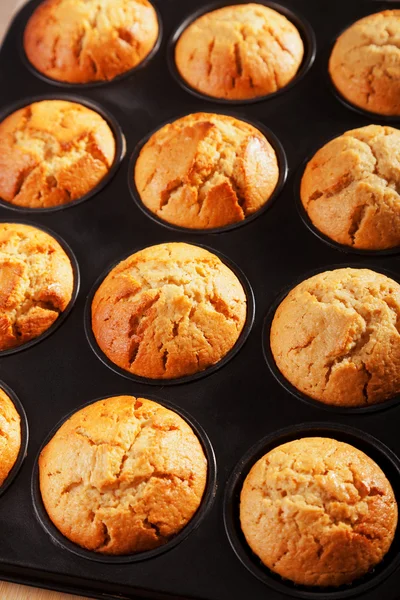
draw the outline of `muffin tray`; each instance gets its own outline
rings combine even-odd
[[[299,588],[269,573],[246,547],[238,523],[238,495],[242,480],[255,460],[278,443],[304,435],[326,435],[347,441],[370,454],[386,472],[400,501],[399,438],[400,398],[372,410],[326,410],[323,405],[300,398],[273,375],[277,373],[262,339],[268,328],[268,312],[289,288],[311,273],[339,266],[367,266],[400,280],[399,254],[346,252],[316,236],[303,221],[298,210],[298,180],[306,158],[329,139],[349,129],[367,125],[397,122],[351,109],[334,95],[327,76],[327,61],[332,42],[343,29],[362,16],[387,8],[400,8],[400,2],[365,0],[322,2],[318,0],[285,0],[282,5],[265,1],[291,18],[302,32],[306,48],[305,61],[296,80],[284,90],[255,103],[223,103],[186,91],[170,63],[177,30],[196,15],[213,7],[198,0],[154,0],[162,25],[160,46],[144,65],[127,76],[103,85],[70,86],[57,84],[37,75],[25,62],[21,42],[24,25],[40,0],[34,0],[23,7],[11,25],[0,52],[1,116],[38,98],[66,98],[89,104],[110,120],[118,141],[118,160],[107,180],[91,197],[55,211],[27,211],[0,204],[0,220],[27,222],[50,230],[62,238],[76,256],[81,282],[71,312],[42,340],[22,350],[0,355],[0,377],[19,399],[26,412],[29,427],[28,453],[21,467],[25,446],[0,498],[0,578],[103,598],[195,598],[204,600],[283,599],[289,596],[337,600],[358,595],[368,600],[396,600],[400,584],[400,532],[396,536],[390,552],[374,571],[352,585],[332,590]],[[36,458],[40,448],[57,423],[79,407],[100,397],[128,394],[158,399],[185,415],[200,435],[211,465],[206,497],[193,523],[161,551],[128,557],[95,560],[78,551],[51,530],[38,498]],[[182,241],[206,246],[237,266],[249,283],[248,295],[254,294],[255,320],[249,312],[245,342],[229,360],[201,375],[179,382],[145,381],[112,369],[94,353],[87,325],[87,303],[96,280],[112,265],[139,248],[167,241]],[[274,132],[270,140],[278,150],[283,183],[272,204],[249,221],[220,233],[196,232],[164,225],[139,208],[132,183],[132,156],[147,135],[165,122],[196,111],[219,112],[239,117]],[[216,473],[213,468],[213,450],[216,458]],[[24,429],[24,445],[28,438],[28,430]],[[288,177],[283,176],[287,159]]]

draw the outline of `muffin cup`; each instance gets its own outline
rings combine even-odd
[[[201,234],[203,235],[228,232],[243,226],[255,220],[267,211],[274,203],[282,191],[286,181],[288,173],[288,164],[285,151],[281,143],[275,134],[261,122],[250,120],[243,116],[237,113],[223,111],[213,111],[213,114],[218,114],[230,116],[242,121],[251,125],[260,131],[271,145],[275,152],[277,157],[279,172],[279,176],[276,186],[267,202],[254,213],[241,221],[220,227],[207,229],[187,228],[170,223],[162,219],[145,206],[140,197],[134,178],[134,168],[140,153],[143,147],[152,136],[164,126],[188,115],[188,114],[178,116],[170,119],[159,126],[147,135],[138,143],[131,156],[128,169],[128,185],[132,196],[136,204],[143,213],[155,222],[171,230],[193,234]]]
[[[144,396],[148,399],[158,403],[168,409],[173,411],[183,418],[191,427],[199,440],[207,460],[207,480],[205,490],[199,507],[193,517],[183,529],[165,544],[154,549],[125,555],[107,555],[84,549],[64,536],[53,523],[48,515],[43,503],[40,490],[38,461],[42,450],[46,446],[62,425],[74,414],[80,410],[96,402],[116,396],[113,394],[93,400],[77,408],[60,420],[44,440],[40,448],[33,468],[31,484],[31,493],[35,515],[43,528],[57,546],[69,551],[78,556],[92,561],[110,564],[124,564],[137,562],[156,557],[174,548],[199,526],[211,508],[216,494],[217,482],[217,467],[213,447],[206,433],[199,423],[185,411],[169,402],[154,396],[140,393],[137,397]]]
[[[191,87],[181,76],[175,64],[175,46],[180,36],[189,25],[198,18],[208,12],[230,5],[243,4],[243,0],[227,0],[224,2],[220,2],[207,5],[196,11],[182,21],[174,31],[168,43],[167,50],[167,56],[168,64],[171,74],[179,85],[186,91],[198,98],[215,103],[226,104],[251,104],[274,98],[287,91],[302,79],[311,67],[315,59],[317,46],[314,31],[308,22],[301,16],[283,5],[267,0],[259,0],[259,3],[272,9],[280,13],[284,16],[296,26],[303,41],[305,51],[303,59],[298,71],[292,80],[285,86],[279,90],[270,94],[248,99],[229,99],[213,97],[198,91]]]
[[[369,10],[364,8],[364,12],[350,22],[340,30],[324,52],[321,61],[322,68],[324,69],[323,76],[326,81],[327,85],[331,92],[341,104],[352,111],[364,116],[378,124],[382,122],[383,124],[400,123],[400,115],[384,115],[379,113],[375,113],[354,105],[341,94],[334,84],[330,76],[328,68],[331,54],[337,39],[351,26],[358,20],[376,12],[400,8],[400,2],[397,0],[388,0],[376,2],[377,6],[370,6]]]
[[[18,212],[33,214],[51,213],[63,210],[79,205],[98,193],[107,185],[116,173],[126,153],[126,141],[121,127],[115,118],[111,113],[96,102],[76,95],[68,94],[50,94],[38,96],[29,97],[10,106],[0,113],[0,123],[14,112],[35,102],[54,100],[68,101],[80,104],[98,113],[108,124],[114,136],[116,147],[114,160],[107,174],[87,193],[83,196],[73,201],[53,207],[39,208],[34,208],[19,206],[6,201],[0,198],[0,206]]]
[[[362,249],[339,243],[323,233],[313,224],[302,202],[300,193],[301,183],[307,164],[313,157],[318,150],[328,143],[341,135],[340,133],[331,137],[324,142],[309,155],[300,165],[294,178],[294,195],[296,208],[301,219],[306,227],[321,241],[342,253],[349,254],[355,254],[368,257],[381,256],[390,256],[400,253],[400,246],[380,250]]]
[[[12,389],[2,381],[0,381],[0,387],[9,397],[13,403],[20,417],[21,437],[21,443],[17,458],[6,479],[0,487],[0,496],[6,492],[15,479],[27,455],[27,451],[29,438],[29,430],[27,418],[24,408],[18,397]]]
[[[348,407],[331,405],[314,399],[297,389],[280,371],[275,361],[270,345],[270,332],[272,323],[276,310],[280,304],[292,289],[305,280],[313,276],[323,272],[343,268],[366,268],[385,275],[400,284],[400,280],[399,276],[392,272],[379,268],[374,265],[362,263],[348,263],[344,264],[328,265],[304,274],[301,278],[296,279],[290,286],[285,288],[278,296],[270,307],[265,317],[262,332],[262,345],[264,357],[271,373],[284,389],[296,398],[316,408],[322,409],[334,413],[339,413],[348,415],[359,414],[367,414],[379,411],[383,411],[398,405],[400,402],[400,394],[383,402],[366,406],[354,407]]]
[[[338,424],[318,422],[299,425],[282,429],[263,438],[249,450],[235,467],[226,486],[223,509],[225,529],[232,548],[241,562],[252,574],[277,592],[308,600],[339,600],[363,594],[382,583],[400,565],[400,532],[398,527],[390,549],[382,561],[370,572],[352,584],[328,588],[296,585],[268,569],[252,551],[246,541],[240,525],[239,509],[240,495],[243,483],[251,468],[261,457],[277,446],[302,437],[330,437],[350,444],[363,451],[379,465],[389,479],[398,502],[400,501],[400,462],[397,456],[381,442],[364,431]]]
[[[145,67],[158,51],[160,47],[163,35],[163,29],[162,22],[159,10],[151,0],[152,5],[156,13],[159,28],[158,35],[155,45],[147,56],[138,65],[116,77],[110,80],[89,82],[87,83],[76,83],[62,82],[51,78],[45,75],[36,69],[29,60],[25,52],[23,41],[24,33],[27,24],[34,11],[43,0],[32,0],[23,6],[17,16],[23,11],[28,13],[23,20],[21,29],[17,40],[20,57],[23,64],[29,71],[41,80],[52,85],[67,89],[87,89],[111,85],[129,77],[142,68]]]
[[[135,249],[117,260],[104,271],[98,278],[87,296],[84,314],[84,324],[86,336],[90,346],[96,355],[105,365],[118,374],[139,383],[143,383],[157,386],[176,385],[192,382],[212,374],[227,364],[239,351],[245,343],[249,335],[254,321],[255,313],[255,301],[253,291],[247,278],[238,266],[224,255],[214,249],[202,244],[196,244],[197,247],[203,248],[214,254],[227,266],[232,270],[239,280],[246,294],[247,306],[246,319],[242,330],[235,344],[227,354],[218,362],[202,371],[189,375],[172,379],[152,379],[136,375],[118,366],[110,360],[100,348],[92,331],[91,306],[95,294],[100,285],[108,274],[121,262],[133,254],[147,247],[147,246]]]
[[[58,316],[56,320],[47,330],[37,337],[21,345],[6,350],[0,351],[0,358],[26,350],[50,336],[66,319],[72,310],[78,295],[80,286],[80,274],[78,262],[75,255],[70,246],[66,243],[64,239],[52,230],[42,225],[27,220],[17,219],[9,219],[1,218],[0,223],[13,223],[27,225],[43,231],[53,237],[60,245],[68,257],[71,263],[74,278],[73,287],[71,298],[65,310]]]

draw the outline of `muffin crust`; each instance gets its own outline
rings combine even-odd
[[[198,113],[186,116],[163,127],[152,136],[142,149],[135,166],[135,182],[143,204],[156,215],[167,222],[184,227],[204,229],[224,226],[241,221],[258,210],[268,201],[276,186],[280,174],[275,152],[262,133],[247,123],[231,117],[217,114]]]
[[[307,165],[301,183],[301,200],[313,224],[323,233],[335,241],[358,249],[379,250],[400,246],[400,131],[394,128],[372,125],[349,131],[329,142],[318,151]]]
[[[253,551],[269,569],[298,584],[313,586],[337,586],[350,583],[365,574],[382,560],[392,544],[397,524],[397,505],[391,485],[378,465],[365,454],[351,445],[331,439],[314,437],[296,440],[274,448],[255,464],[246,478],[241,494],[240,512],[241,526],[247,541]]]
[[[24,35],[24,48],[28,59],[39,72],[54,80],[78,84],[111,80],[139,65],[148,55],[156,44],[159,30],[157,16],[152,4],[146,0],[45,0],[35,11],[28,22]]]
[[[261,4],[249,3],[241,5],[227,6],[202,15],[186,28],[178,40],[175,52],[175,62],[181,77],[194,89],[209,96],[234,100],[248,99],[273,93],[285,86],[294,78],[301,64],[304,51],[303,43],[297,28],[281,14]]]
[[[154,379],[170,379],[192,374],[202,371],[222,359],[236,343],[244,325],[246,317],[246,296],[242,286],[234,273],[215,255],[202,248],[184,243],[168,243],[146,248],[136,253],[120,263],[109,273],[96,292],[92,304],[92,330],[99,346],[109,359],[120,367],[136,375]]]
[[[47,208],[66,204],[80,198],[92,190],[104,177],[109,171],[115,158],[115,142],[113,134],[108,124],[99,114],[80,104],[58,100],[46,100],[33,103],[9,115],[0,125],[0,198],[12,204],[28,208]]]
[[[0,486],[3,484],[16,461],[20,450],[21,442],[21,434],[20,417],[13,403],[7,394],[0,388]]]
[[[72,297],[73,285],[73,272],[70,260],[58,242],[48,234],[37,228],[17,223],[0,223],[0,350],[6,350],[23,344],[39,336],[47,330],[67,307]]]
[[[279,306],[272,322],[270,338],[271,349],[277,366],[286,379],[301,392],[322,403],[348,407],[365,406],[382,402],[400,393],[400,285],[386,276],[367,269],[344,268],[318,274],[294,287]]]
[[[164,544],[183,529],[196,512],[201,502],[207,480],[207,462],[198,439],[190,427],[179,415],[150,400],[128,396],[119,396],[98,401],[78,411],[64,423],[41,453],[39,460],[40,487],[44,505],[54,525],[71,541],[87,549],[105,554],[118,555],[150,550]]]
[[[382,115],[400,115],[400,10],[387,10],[367,16],[357,21],[339,36],[333,48],[329,63],[329,72],[333,83],[342,96],[357,107]]]

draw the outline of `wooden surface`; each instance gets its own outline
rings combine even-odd
[[[0,0],[0,42],[3,36],[3,35],[7,28],[9,22],[15,11],[23,4],[25,0]]]
[[[82,596],[73,596],[71,595],[28,587],[2,582],[0,582],[0,599],[3,600],[85,600]]]
[[[85,600],[80,596],[76,596],[43,590],[2,582],[0,580],[0,600]],[[0,0],[0,42],[11,18],[16,9],[24,3],[24,0]]]

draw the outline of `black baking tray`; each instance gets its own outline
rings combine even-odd
[[[394,600],[399,597],[400,570],[396,570],[398,541],[382,570],[345,590],[306,592],[281,581],[275,586],[267,577],[261,581],[238,559],[225,530],[223,508],[237,510],[237,497],[224,498],[228,478],[237,475],[250,448],[284,428],[301,425],[323,435],[330,431],[363,447],[371,440],[370,452],[379,461],[379,450],[386,446],[391,450],[381,456],[400,454],[398,430],[400,407],[395,403],[386,410],[370,413],[326,411],[320,406],[302,401],[287,391],[271,373],[263,356],[262,337],[265,316],[276,298],[303,276],[332,266],[367,265],[400,278],[400,259],[398,255],[348,253],[323,242],[301,221],[296,205],[295,178],[305,158],[325,141],[349,129],[375,122],[388,124],[388,120],[351,110],[335,96],[326,73],[329,50],[336,35],[352,22],[365,15],[386,8],[400,7],[400,3],[369,0],[281,0],[282,12],[295,15],[296,22],[308,22],[316,40],[316,59],[287,90],[256,103],[220,103],[187,92],[170,69],[171,40],[179,25],[210,5],[199,0],[154,0],[164,28],[159,49],[144,66],[121,79],[101,86],[61,86],[44,80],[28,67],[21,50],[21,37],[25,22],[40,0],[33,0],[21,10],[11,25],[0,52],[0,110],[4,115],[11,106],[40,96],[62,98],[68,95],[98,104],[118,122],[126,139],[127,154],[111,180],[91,198],[62,210],[36,213],[0,207],[0,220],[21,219],[54,231],[69,245],[77,258],[81,279],[79,294],[68,318],[45,339],[27,349],[0,358],[0,378],[16,393],[26,411],[30,432],[27,456],[11,485],[0,498],[0,578],[101,598],[189,598],[207,600],[278,600],[306,593],[312,598],[346,597],[358,593],[367,600]],[[180,544],[150,559],[124,564],[102,564],[75,554],[55,544],[36,518],[31,495],[31,481],[37,454],[47,435],[64,416],[93,399],[118,394],[153,395],[185,411],[205,430],[215,451],[217,466],[217,487],[214,502],[200,524]],[[205,245],[228,257],[246,275],[254,292],[256,315],[248,340],[231,360],[205,377],[176,385],[151,385],[123,377],[98,359],[89,344],[84,329],[85,302],[96,279],[114,262],[134,249],[167,241],[183,241]],[[289,168],[288,179],[271,207],[244,225],[222,233],[197,233],[164,227],[142,211],[134,201],[127,183],[129,159],[144,136],[165,122],[194,111],[224,112],[260,123],[273,132],[284,148]],[[389,473],[396,491],[400,489],[395,467]],[[307,25],[303,30],[308,45],[314,41]],[[348,426],[360,430],[352,438]],[[376,447],[369,436],[378,439]]]

